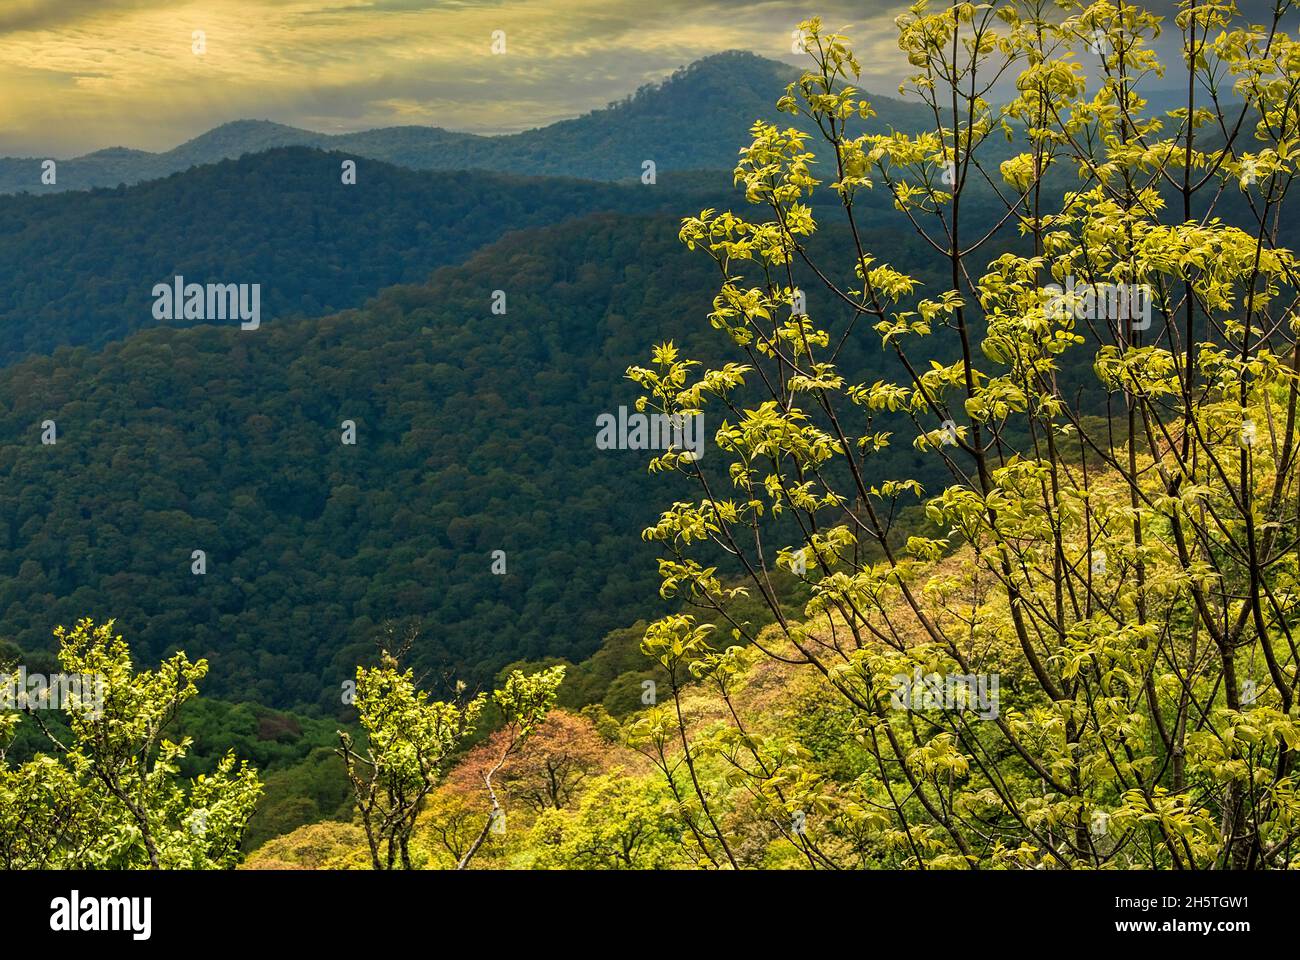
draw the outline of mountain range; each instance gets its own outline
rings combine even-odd
[[[222,125],[161,154],[118,146],[58,162],[55,184],[41,183],[42,158],[0,158],[0,193],[41,193],[130,184],[276,147],[303,146],[336,151],[415,169],[442,170],[476,169],[523,175],[549,175],[611,181],[641,178],[644,161],[653,160],[659,173],[695,169],[730,169],[754,118],[781,119],[773,105],[789,83],[801,75],[799,68],[745,52],[731,51],[704,58],[606,108],[540,128],[508,135],[484,136],[421,126],[392,127],[345,134],[324,134],[262,120],[239,120]],[[864,129],[920,128],[929,117],[923,106],[885,97],[871,97],[878,114]]]
[[[417,128],[329,137],[266,123],[229,124],[163,155],[120,150],[59,164],[59,195],[0,198],[0,471],[11,481],[0,495],[0,624],[22,650],[48,650],[51,626],[83,616],[116,617],[148,659],[182,646],[212,661],[211,692],[225,698],[324,712],[338,709],[337,687],[390,619],[420,630],[420,666],[481,684],[512,660],[590,656],[607,632],[657,610],[653,553],[637,537],[665,490],[634,451],[597,451],[595,419],[635,399],[623,373],[664,339],[691,346],[716,287],[715,274],[676,241],[680,218],[707,207],[746,206],[729,173],[756,117],[792,122],[773,108],[795,68],[748,54],[726,53],[701,61],[605,110],[535,131],[491,139]],[[180,276],[191,282],[259,285],[263,326],[254,332],[204,316],[159,319],[151,304],[154,287]],[[875,190],[860,198],[862,241],[941,290],[919,239],[890,216],[890,194]],[[863,129],[924,126],[921,108],[876,97],[877,116]],[[890,375],[874,336],[848,343],[843,359],[873,377]],[[905,443],[882,455],[879,469],[925,476],[925,459]],[[975,190],[969,223],[996,222],[997,206]],[[831,215],[814,244],[852,243]],[[69,193],[79,177],[124,182]],[[658,158],[654,185],[640,180],[642,158]],[[492,551],[506,551],[508,575],[491,573]],[[344,420],[357,427],[355,448],[339,442]],[[204,550],[208,572],[191,573],[192,551]],[[356,184],[340,179],[346,160],[358,161]],[[57,444],[41,444],[44,423],[56,424]]]

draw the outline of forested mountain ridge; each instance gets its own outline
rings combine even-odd
[[[687,304],[673,221],[581,220],[548,236],[515,236],[421,286],[393,288],[362,310],[243,331],[237,325],[147,330],[95,353],[81,348],[21,362],[0,372],[0,466],[9,478],[2,508],[0,613],[9,636],[27,650],[48,647],[49,625],[78,611],[113,612],[150,656],[179,645],[212,658],[212,692],[283,705],[337,705],[339,687],[383,620],[417,617],[427,626],[419,650],[424,661],[479,680],[518,656],[581,655],[653,586],[652,564],[628,556],[636,534],[621,523],[644,483],[641,465],[615,452],[596,458],[595,414],[627,401],[624,354],[658,319],[670,336]],[[507,550],[508,574],[491,575],[489,550]],[[45,419],[57,423],[58,443],[43,447],[37,434]],[[192,550],[207,551],[207,574],[191,574]],[[492,291],[507,291],[507,314],[491,314]],[[357,445],[340,443],[344,419],[357,424]]]
[[[724,192],[723,178],[671,173],[654,185],[606,183],[472,171],[451,174],[409,171],[389,164],[301,147],[286,147],[221,162],[132,187],[44,197],[0,198],[0,261],[5,263],[6,281],[0,285],[0,364],[63,345],[100,346],[140,328],[163,323],[176,327],[201,322],[180,317],[162,322],[153,315],[153,286],[180,275],[199,283],[258,283],[262,320],[317,315],[357,306],[386,286],[423,281],[435,267],[459,261],[510,230],[555,222],[601,210],[639,212],[702,204]],[[357,162],[356,183],[344,184],[342,164]]]
[[[211,694],[284,706],[337,708],[339,687],[385,620],[419,620],[421,665],[480,682],[509,661],[556,656],[577,660],[591,653],[605,633],[656,607],[653,552],[638,539],[664,489],[635,451],[596,449],[596,416],[632,404],[624,370],[649,341],[688,342],[712,274],[678,244],[676,217],[600,214],[504,239],[422,285],[394,287],[359,310],[242,330],[236,324],[145,330],[96,352],[79,348],[28,359],[0,371],[0,467],[10,479],[0,497],[0,612],[9,637],[26,650],[48,649],[50,623],[112,614],[147,657],[180,646],[212,660]],[[865,364],[879,364],[866,339],[847,349]],[[191,552],[206,551],[207,574],[191,573]],[[506,551],[507,574],[491,573],[493,550]],[[340,442],[345,419],[356,424],[356,446]],[[492,313],[493,290],[506,293],[506,314]],[[57,443],[41,444],[44,422],[56,423]],[[908,247],[904,234],[881,233],[900,253]],[[925,459],[914,450],[899,448],[910,469]]]
[[[237,322],[138,331],[98,349],[60,347],[0,370],[0,618],[23,649],[0,642],[0,662],[48,663],[52,621],[64,672],[110,679],[107,713],[78,697],[65,706],[72,749],[15,710],[0,715],[0,863],[42,867],[232,867],[256,867],[867,868],[1020,871],[1300,868],[1295,752],[1299,746],[1300,514],[1295,227],[1281,207],[1296,172],[1297,103],[1299,42],[1253,26],[1188,58],[1192,82],[1258,71],[1238,88],[1263,122],[1217,140],[1196,135],[1216,111],[1191,112],[1169,141],[1128,111],[1127,66],[1153,66],[1133,34],[1159,34],[1159,18],[1102,5],[1059,31],[1010,7],[916,7],[897,24],[922,92],[946,83],[957,131],[859,139],[836,118],[871,114],[854,92],[824,93],[860,69],[844,38],[801,23],[815,65],[797,105],[830,141],[809,154],[799,133],[757,124],[734,172],[744,197],[700,210],[593,213],[507,235],[421,283],[392,286],[360,307],[242,329]],[[1025,65],[1008,108],[1031,149],[1012,157],[975,79],[990,56]],[[628,442],[627,411],[706,419],[699,448]],[[1120,74],[1090,96],[1069,61],[1071,45],[1113,59]],[[1178,18],[1190,51],[1225,12],[1214,8]],[[970,43],[960,66],[962,23],[998,21],[1008,32]],[[172,716],[202,743],[157,741]],[[617,409],[620,438],[603,443],[595,427]],[[18,728],[27,754],[12,767],[6,744]],[[274,772],[274,797],[241,756]],[[216,703],[186,706],[200,679]]]
[[[654,160],[659,173],[708,168],[730,170],[735,163],[737,144],[745,141],[750,123],[757,117],[775,118],[774,102],[800,71],[793,66],[745,52],[733,51],[706,57],[604,109],[518,134],[483,136],[418,126],[392,127],[347,134],[323,134],[266,121],[242,120],[225,124],[162,154],[117,147],[58,162],[56,184],[41,183],[42,158],[0,158],[0,193],[41,193],[134,183],[248,153],[286,146],[306,146],[348,153],[416,169],[478,169],[525,175],[568,176],[599,180],[623,180],[641,177],[643,161]],[[881,133],[891,127],[920,130],[932,121],[920,105],[881,96],[872,100],[879,114],[870,126]]]

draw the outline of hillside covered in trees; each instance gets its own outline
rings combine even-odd
[[[708,293],[710,271],[680,248],[673,218],[601,215],[530,234],[515,234],[423,285],[391,288],[362,309],[242,331],[237,324],[145,331],[96,352],[76,348],[0,370],[0,457],[11,482],[0,497],[0,607],[9,637],[25,650],[49,649],[49,620],[112,615],[150,658],[180,646],[212,660],[209,691],[277,706],[334,706],[339,685],[382,622],[412,618],[424,624],[420,663],[480,683],[511,659],[589,655],[606,632],[654,609],[653,553],[638,538],[666,485],[647,474],[636,450],[597,450],[596,418],[636,399],[623,376],[627,360],[647,338],[691,342],[691,306]],[[192,550],[206,553],[206,574],[192,573]],[[42,422],[56,423],[57,442],[42,444]],[[356,424],[356,445],[342,443],[345,419]],[[491,311],[496,289],[506,292],[506,313]],[[505,575],[492,573],[495,550],[505,551]],[[910,450],[901,457],[915,467],[926,458]],[[852,347],[867,365],[881,362]]]
[[[97,347],[150,325],[186,326],[201,322],[179,316],[163,321],[154,316],[154,285],[183,275],[189,282],[259,284],[261,321],[316,316],[359,305],[388,285],[425,281],[435,267],[458,262],[512,230],[562,221],[596,211],[642,212],[708,204],[723,193],[724,181],[707,175],[668,175],[653,185],[622,185],[466,171],[454,175],[419,173],[342,154],[297,147],[276,149],[193,169],[135,187],[44,197],[0,198],[0,255],[6,264],[6,282],[0,286],[0,364],[65,345]],[[358,163],[353,183],[344,183],[344,162]]]
[[[732,348],[728,363],[663,340],[627,372],[646,407],[674,417],[724,411],[713,460],[676,448],[650,457],[650,472],[675,476],[679,490],[643,535],[658,547],[661,593],[688,604],[644,626],[640,649],[658,670],[643,682],[643,706],[621,723],[600,706],[558,723],[554,709],[518,751],[487,741],[438,777],[402,840],[403,866],[463,866],[474,854],[499,866],[998,869],[1293,869],[1298,863],[1293,757],[1300,742],[1295,545],[1300,357],[1294,320],[1300,291],[1295,253],[1278,241],[1292,173],[1283,158],[1299,127],[1295,42],[1272,25],[1234,27],[1230,8],[1188,8],[1177,22],[1212,97],[1224,70],[1257,118],[1253,141],[1192,144],[1206,114],[1189,109],[1166,141],[1125,79],[1153,63],[1154,14],[1099,4],[1050,29],[1015,8],[966,5],[899,18],[900,46],[924,72],[913,81],[925,97],[944,76],[958,101],[965,82],[1017,50],[1028,60],[1007,113],[1029,124],[1031,146],[999,169],[1021,200],[1006,199],[1033,249],[1008,251],[988,234],[960,239],[964,184],[992,127],[979,93],[964,93],[972,121],[955,129],[952,155],[928,138],[849,138],[835,120],[866,108],[850,84],[861,68],[846,39],[809,20],[816,62],[785,105],[818,121],[840,176],[826,185],[798,131],[758,124],[736,170],[753,214],[709,211],[683,219],[680,240],[719,269],[710,325]],[[839,195],[853,231],[867,170],[890,182],[899,209],[951,266],[952,287],[897,310],[919,278],[871,256],[872,243],[836,243],[829,260],[807,241],[819,231],[803,200],[822,190]],[[312,824],[259,849],[248,866],[364,867],[356,823]],[[901,409],[934,426],[910,444],[943,459],[951,480],[929,492],[879,456],[900,438],[874,429],[874,412]],[[849,329],[863,316],[906,374],[890,382],[844,357]],[[1115,75],[1092,100],[1060,53],[1082,39]],[[1090,416],[1059,389],[1063,372],[1081,375],[1086,358],[1106,416]],[[1084,170],[1082,188],[1047,200],[1030,188],[1056,163]],[[1254,221],[1239,225],[1212,215],[1225,185],[1241,190]],[[908,501],[923,500],[926,518],[899,544],[887,519]],[[852,312],[800,309],[809,274]],[[795,615],[778,569],[795,577],[811,596]],[[959,336],[960,359],[935,357],[937,327]],[[768,608],[757,622],[732,614],[740,598]],[[830,264],[848,258],[856,279],[840,287]],[[373,866],[380,869],[369,819],[361,818]],[[1204,61],[1197,30],[1217,37]],[[1204,215],[1192,216],[1201,190],[1211,195]]]

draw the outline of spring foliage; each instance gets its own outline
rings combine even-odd
[[[644,388],[643,408],[715,418],[718,455],[699,462],[672,451],[650,465],[694,480],[700,499],[676,502],[645,535],[663,549],[664,594],[722,611],[733,589],[693,551],[711,543],[771,606],[779,629],[762,639],[737,623],[728,649],[691,616],[677,613],[650,626],[644,648],[670,672],[672,701],[638,720],[632,733],[660,766],[703,863],[744,865],[730,822],[742,802],[754,805],[805,866],[1265,868],[1296,863],[1295,749],[1300,743],[1297,691],[1296,260],[1276,241],[1295,161],[1300,45],[1269,21],[1247,24],[1232,3],[1179,2],[1174,24],[1191,78],[1187,105],[1163,117],[1146,112],[1137,79],[1163,71],[1151,43],[1168,25],[1136,5],[1029,2],[918,4],[898,20],[900,46],[916,71],[905,85],[934,109],[935,130],[919,135],[847,135],[846,122],[872,110],[853,85],[860,66],[845,37],[803,24],[814,66],[781,100],[781,109],[814,122],[818,136],[759,122],[735,178],[767,220],[708,210],[683,222],[682,241],[716,262],[720,284],[709,323],[735,346],[736,362],[702,366],[666,343],[629,375]],[[841,706],[837,722],[860,760],[851,779],[834,776],[797,737],[753,734],[739,717],[693,728],[680,706],[686,683],[704,682],[725,702],[755,651],[811,669]],[[858,243],[833,264],[810,256],[811,196],[831,193],[849,216],[864,191],[883,191],[946,266],[947,288],[932,289]],[[969,709],[896,709],[898,676],[998,676],[1001,711],[984,720]],[[962,197],[975,182],[998,183],[1007,227],[1032,243],[1025,255],[1006,252],[995,231],[965,229]],[[909,441],[946,465],[950,481],[938,490],[879,471],[877,451]],[[895,380],[860,381],[836,361],[846,338],[874,335],[899,372]],[[800,567],[815,594],[799,623],[781,616],[768,571]],[[1096,308],[1107,287],[1149,291],[1151,324]],[[1243,194],[1253,214],[1244,228],[1216,217],[1215,200],[1226,191]],[[898,538],[890,519],[905,503],[923,503],[930,527]],[[795,295],[817,285],[833,292],[835,308],[810,317]],[[983,97],[998,75],[1018,74],[1015,99],[998,108]],[[1024,151],[990,169],[985,143],[1004,134]],[[928,346],[940,328],[958,337],[959,357],[937,360]],[[883,411],[906,412],[912,437],[877,429]],[[784,546],[770,532],[778,516],[797,523],[799,539]],[[1052,193],[1047,171],[1068,171],[1072,186]],[[1092,295],[1092,308],[1060,293],[1070,283]],[[1089,373],[1067,393],[1069,371]],[[1229,87],[1243,105],[1223,108]]]
[[[58,629],[59,661],[66,674],[88,680],[88,688],[63,706],[71,737],[64,741],[50,733],[48,751],[14,767],[5,762],[4,749],[21,721],[42,724],[42,704],[33,704],[26,717],[17,712],[0,713],[0,862],[5,868],[86,869],[177,868],[197,869],[230,867],[239,861],[243,830],[262,791],[256,772],[227,752],[211,773],[186,780],[177,772],[191,742],[188,737],[172,742],[164,734],[180,707],[197,693],[196,683],[207,673],[206,661],[192,662],[180,651],[152,671],[135,671],[125,639],[113,633],[113,624],[81,620],[72,630]]]

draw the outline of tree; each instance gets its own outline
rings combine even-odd
[[[812,866],[1264,868],[1297,864],[1298,580],[1296,258],[1277,242],[1300,129],[1300,45],[1277,27],[1295,4],[1282,0],[1263,26],[1243,22],[1234,4],[1181,0],[1175,21],[1188,74],[1186,102],[1165,117],[1148,112],[1142,79],[1163,70],[1151,45],[1161,21],[1135,4],[1011,1],[930,10],[920,1],[899,22],[899,45],[917,71],[908,84],[932,112],[933,130],[916,135],[855,133],[872,109],[852,85],[860,67],[846,40],[811,20],[800,26],[814,65],[777,104],[812,132],[757,122],[735,175],[766,221],[708,210],[682,221],[681,240],[715,261],[720,284],[709,324],[731,341],[738,362],[703,366],[666,342],[628,376],[643,387],[642,408],[669,415],[720,417],[714,457],[675,449],[651,461],[651,471],[676,471],[697,485],[700,499],[675,502],[644,535],[662,548],[662,592],[721,615],[737,643],[813,670],[849,710],[848,731],[869,758],[859,777],[833,790],[791,743],[750,735],[741,722],[692,732],[680,706],[685,683],[704,681],[728,704],[738,654],[714,647],[708,626],[677,613],[647,628],[643,648],[669,672],[672,699],[635,723],[632,737],[660,763],[699,853],[718,865],[745,865],[718,822],[730,794],[698,770],[706,759],[764,802],[771,824]],[[879,189],[938,261],[940,288],[931,290],[864,247],[858,209]],[[910,433],[915,450],[942,463],[949,481],[937,492],[881,469],[881,454]],[[830,196],[852,234],[842,267],[813,254],[814,204]],[[841,350],[871,332],[898,372],[894,379],[856,379]],[[749,589],[770,607],[779,633],[762,639],[726,612]],[[814,592],[801,620],[784,615],[771,570],[795,572]],[[1017,76],[1015,99],[997,108],[984,98],[1000,76]],[[926,525],[900,532],[895,518],[913,500],[924,504]],[[746,584],[727,588],[710,558],[722,557]],[[806,291],[817,290],[827,306],[815,320]],[[1082,60],[1099,78],[1090,94]]]
[[[396,656],[385,650],[377,667],[357,669],[355,702],[366,737],[365,753],[359,752],[351,734],[339,730],[339,748],[367,841],[373,869],[412,868],[410,839],[427,795],[437,784],[451,755],[476,723],[485,702],[483,694],[463,705],[430,700],[428,693],[417,689],[411,669],[400,670]]]
[[[456,869],[466,869],[493,829],[504,829],[504,812],[494,788],[493,778],[542,724],[554,702],[565,673],[565,666],[558,665],[527,676],[517,669],[511,673],[502,688],[493,692],[493,701],[503,720],[496,758],[490,767],[482,772],[482,780],[488,794],[491,806],[488,817],[477,836],[458,862]]]
[[[363,869],[370,863],[363,844],[364,832],[355,824],[327,821],[302,826],[284,835],[272,839],[251,853],[242,865],[241,869]]]
[[[593,779],[576,805],[564,810],[550,809],[543,812],[530,831],[528,848],[536,854],[533,866],[545,869],[664,869],[690,865],[682,858],[680,829],[676,829],[672,800],[663,789],[645,781],[625,776],[623,771],[617,769]]]
[[[563,710],[554,710],[527,740],[501,764],[498,776],[509,798],[518,801],[535,814],[547,809],[561,809],[571,804],[582,790],[588,779],[601,772],[609,765],[612,749],[588,720]],[[496,732],[458,764],[452,776],[466,792],[482,785],[484,773],[505,750],[510,731],[503,729]]]
[[[181,706],[197,693],[196,683],[207,673],[207,661],[190,662],[181,651],[162,663],[158,671],[134,671],[126,640],[113,633],[113,621],[98,625],[84,618],[71,631],[58,627],[60,665],[78,684],[61,705],[71,734],[63,742],[40,717],[54,703],[29,701],[18,705],[45,734],[52,750],[12,769],[0,748],[0,861],[8,868],[117,869],[152,868],[227,868],[237,864],[244,829],[262,790],[256,772],[227,752],[212,773],[182,781],[177,772],[191,742],[188,736],[174,743],[163,736]],[[9,744],[22,716],[12,712],[0,714],[0,744]]]
[[[455,783],[450,776],[448,781],[432,794],[420,822],[420,828],[429,832],[435,854],[446,853],[446,866],[454,866],[460,862],[480,831],[481,802],[476,792],[468,792],[462,784]],[[461,771],[466,763],[462,761],[453,772],[453,776]]]
[[[357,667],[355,704],[366,736],[364,754],[347,731],[339,731],[339,750],[353,793],[374,869],[414,868],[410,841],[430,793],[440,784],[453,758],[477,724],[489,699],[483,693],[464,704],[430,700],[428,692],[417,689],[412,669],[400,670],[396,655],[385,649],[376,668]],[[457,869],[465,869],[502,814],[491,779],[546,716],[564,672],[561,666],[530,675],[515,670],[490,700],[504,720],[501,753],[482,775],[492,808],[486,823],[458,860]]]

